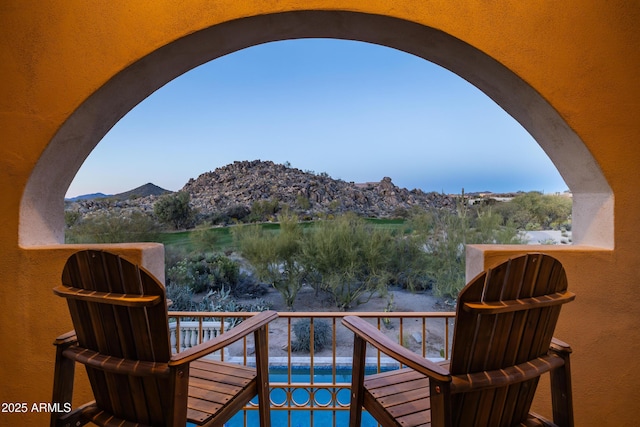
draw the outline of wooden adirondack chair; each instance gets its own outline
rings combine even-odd
[[[63,407],[72,400],[75,361],[85,365],[95,400],[68,413],[52,413],[51,426],[78,426],[90,422],[100,426],[185,426],[188,421],[197,425],[220,426],[258,394],[260,426],[270,426],[266,325],[278,315],[274,312],[264,312],[252,317],[217,337],[175,355],[171,355],[167,307],[164,286],[146,270],[116,255],[103,251],[85,250],[72,255],[64,267],[61,285],[53,289],[55,294],[66,298],[75,330],[60,337],[54,343],[57,348],[54,379],[53,402]],[[255,334],[256,368],[208,360],[200,358],[224,347],[251,333]]]
[[[433,363],[406,349],[384,335],[375,327],[362,319],[353,316],[344,318],[343,323],[355,334],[350,427],[360,426],[363,406],[384,426],[482,427],[505,426],[573,426],[573,416],[569,356],[570,346],[552,338],[561,305],[573,300],[575,295],[567,291],[567,279],[562,265],[552,257],[541,254],[530,254],[511,259],[478,275],[461,292],[458,300],[451,361],[449,366]],[[529,412],[540,375],[550,371],[554,423]],[[408,368],[365,376],[364,369],[367,342]]]

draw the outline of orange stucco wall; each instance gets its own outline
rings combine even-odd
[[[45,402],[50,398],[53,363],[53,338],[71,327],[65,307],[50,291],[59,279],[64,260],[76,248],[56,245],[61,237],[46,224],[60,224],[65,187],[92,146],[83,141],[87,132],[97,138],[138,100],[124,96],[110,81],[134,68],[127,76],[148,93],[157,87],[158,70],[143,62],[175,41],[236,19],[300,10],[344,10],[397,18],[440,31],[470,45],[506,67],[546,100],[591,153],[613,193],[613,234],[608,244],[557,249],[578,299],[564,310],[557,335],[572,344],[576,425],[636,426],[634,410],[640,390],[640,290],[639,255],[640,231],[637,163],[640,159],[640,80],[637,76],[640,59],[639,6],[627,1],[569,0],[561,2],[484,1],[348,0],[316,0],[303,3],[293,0],[250,2],[227,0],[85,2],[81,1],[49,2],[8,0],[0,3],[0,211],[0,307],[0,402]],[[323,15],[313,28],[317,35],[335,35],[372,41],[375,25],[360,33],[343,29],[351,24],[340,15]],[[41,157],[70,172],[42,181],[30,201],[23,200],[28,184]],[[117,250],[159,272],[162,249],[153,245],[121,245]],[[479,247],[469,249],[470,270],[482,268],[519,248]],[[0,413],[0,425],[45,425],[48,415],[30,412],[18,415]],[[286,24],[274,32],[268,15],[247,27],[254,34],[269,33],[268,40],[288,36]],[[213,36],[206,41],[218,46],[218,55],[242,43],[244,31],[233,32],[234,38]],[[85,108],[80,133],[66,132],[64,140],[50,144],[78,110]],[[45,223],[39,247],[19,239],[35,223]],[[113,91],[113,104],[102,102],[92,115],[90,99],[102,89]],[[584,165],[557,162],[562,173],[570,174]],[[182,72],[198,63],[185,51]],[[547,395],[542,392],[538,404],[543,411],[548,408]],[[407,49],[418,48],[422,41],[416,36]],[[38,206],[39,197],[59,200]],[[490,88],[492,75],[484,74],[479,81],[486,79]],[[468,64],[457,71],[473,73]],[[87,395],[86,385],[80,384],[80,394]],[[561,152],[563,140],[553,142]],[[181,52],[172,56],[180,63]],[[580,178],[571,186],[581,187]],[[323,34],[324,25],[332,31]]]

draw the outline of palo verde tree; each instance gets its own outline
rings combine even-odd
[[[234,239],[239,250],[243,257],[248,260],[255,270],[256,275],[262,280],[271,284],[283,297],[288,308],[292,310],[296,296],[302,285],[303,270],[299,260],[303,230],[295,216],[285,212],[279,215],[280,232],[273,232],[258,225],[234,227],[233,232]]]
[[[308,277],[313,278],[316,288],[329,291],[340,309],[347,309],[364,294],[371,296],[376,290],[384,293],[390,278],[388,268],[392,236],[387,230],[374,227],[354,214],[344,214],[335,219],[321,221],[306,234],[302,247],[302,256],[301,260]]]

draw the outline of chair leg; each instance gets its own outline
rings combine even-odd
[[[169,406],[166,411],[167,421],[167,425],[173,427],[182,427],[186,424],[187,414],[188,390],[190,374],[190,367],[188,363],[180,366],[170,368],[170,393],[172,393]]]
[[[58,340],[54,343],[56,346],[56,354],[53,387],[52,403],[60,406],[60,408],[65,408],[72,404],[73,387],[75,368],[75,362],[63,356],[63,351],[74,343],[67,340]],[[65,413],[56,411],[51,411],[50,426],[55,427],[58,423],[58,419]]]
[[[431,378],[429,382],[430,392],[431,416],[431,422],[433,427],[451,427],[453,423],[451,417],[451,402],[450,383],[438,382]]]
[[[350,407],[349,427],[360,427],[362,418],[362,414],[364,395],[363,385],[364,381],[366,357],[366,341],[361,338],[356,334],[354,337],[354,352],[352,372],[351,400]]]
[[[256,351],[256,366],[258,397],[259,422],[261,427],[271,427],[270,408],[270,392],[268,372],[267,341],[266,326],[255,331],[254,335]]]
[[[564,365],[550,372],[552,397],[553,417],[554,423],[560,427],[574,427],[572,393],[570,362],[570,352],[556,351],[555,353],[561,356],[564,360]]]

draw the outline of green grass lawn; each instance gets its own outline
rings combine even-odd
[[[169,232],[161,233],[158,241],[168,247],[178,248],[183,250],[190,251],[194,249],[193,242],[191,238],[192,234],[201,230],[189,230],[187,231]],[[223,227],[212,227],[206,231],[215,234],[215,246],[211,249],[215,252],[223,252],[234,249],[233,237],[231,231],[233,227],[241,227],[250,226],[253,224],[242,224]],[[405,231],[406,227],[405,220],[401,219],[378,219],[372,218],[366,220],[377,228]],[[259,224],[263,229],[274,232],[278,232],[280,228],[280,223],[263,223]],[[311,228],[315,225],[314,221],[300,223],[305,228]]]
[[[194,249],[191,234],[195,232],[194,230],[187,231],[171,232],[161,233],[159,237],[159,241],[168,247],[180,248],[187,251],[191,251]],[[212,227],[206,231],[216,235],[216,244],[213,250],[223,252],[227,250],[233,249],[233,240],[230,227]]]

